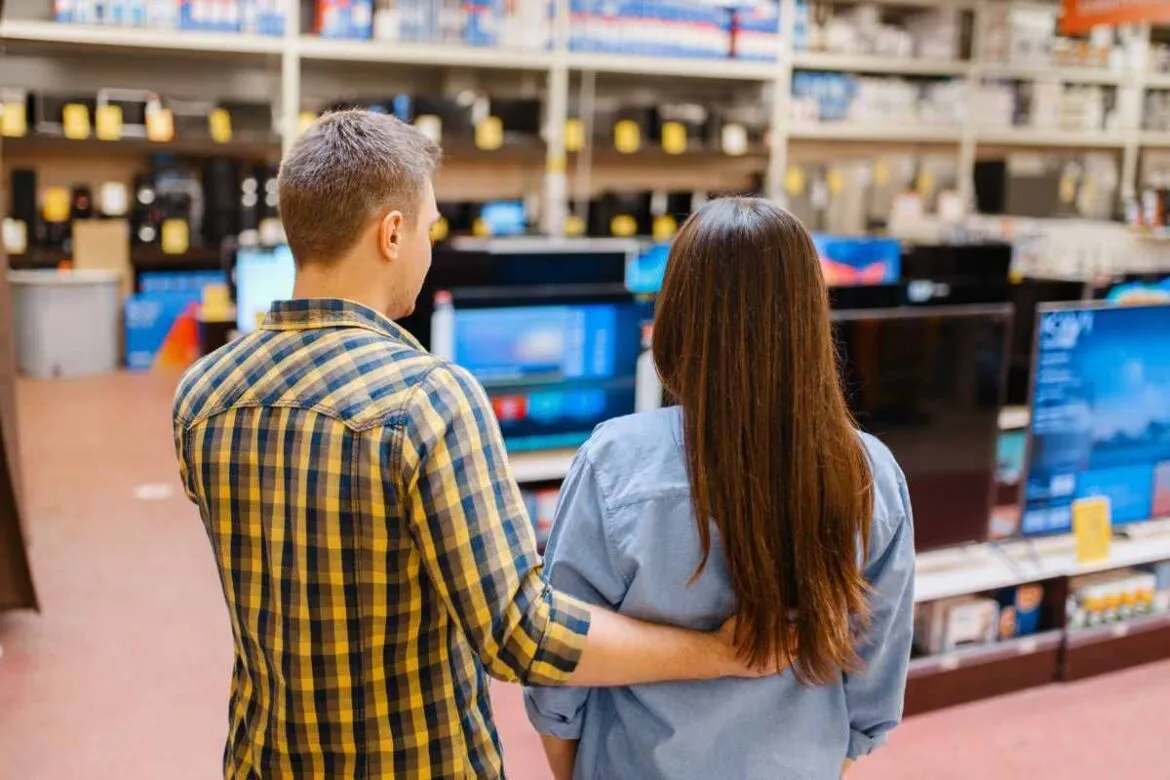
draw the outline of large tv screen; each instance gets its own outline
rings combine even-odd
[[[988,537],[997,462],[998,415],[1003,396],[1011,315],[1009,304],[877,309],[832,312],[847,399],[860,427],[886,443],[905,472],[915,517],[916,547],[921,550],[984,540]]]
[[[1026,535],[1066,532],[1071,529],[1071,505],[1076,499],[1103,495],[1110,499],[1114,525],[1123,525],[1170,513],[1170,337],[1170,304],[1124,306],[1087,304],[1043,308],[1039,316],[1036,354],[1034,360],[1028,472],[1021,530]]]
[[[468,289],[436,292],[430,330],[431,352],[469,369],[488,393],[507,446],[512,451],[577,447],[585,442],[597,424],[613,417],[631,413],[651,402],[639,400],[640,385],[655,378],[649,353],[644,351],[643,331],[653,315],[650,306],[623,292],[572,294],[562,289],[550,294],[516,289]]]

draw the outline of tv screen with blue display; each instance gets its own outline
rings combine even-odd
[[[1021,530],[1026,536],[1071,531],[1071,506],[1076,499],[1105,495],[1111,501],[1113,525],[1124,525],[1170,514],[1170,337],[1170,305],[1107,306],[1091,305],[1042,309],[1039,319],[1033,383],[1029,463]]]
[[[595,426],[606,419],[635,412],[637,405],[639,364],[646,366],[641,330],[652,314],[651,307],[628,296],[551,300],[537,296],[523,296],[506,300],[486,296],[460,297],[459,292],[439,291],[436,298],[431,327],[431,351],[470,370],[487,391],[508,448],[513,451],[575,447],[585,442]]]
[[[296,271],[292,251],[286,246],[270,248],[243,248],[237,251],[235,266],[235,277],[237,312],[237,328],[241,334],[251,333],[275,301],[288,299],[292,296]]]

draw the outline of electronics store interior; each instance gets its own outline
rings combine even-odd
[[[904,473],[913,510],[915,558],[913,647],[904,689],[904,720],[885,745],[848,772],[863,778],[1168,778],[1164,705],[1170,695],[1170,4],[1018,0],[0,0],[0,209],[5,267],[0,284],[0,775],[11,778],[212,778],[221,770],[232,643],[223,592],[198,514],[177,478],[170,413],[179,376],[198,359],[255,331],[274,302],[292,298],[296,268],[278,212],[280,159],[324,113],[353,107],[397,117],[441,145],[432,264],[413,313],[398,322],[429,352],[466,368],[485,391],[542,551],[575,453],[603,421],[668,405],[652,354],[655,309],[674,235],[697,209],[719,196],[759,195],[795,215],[812,236],[826,281],[841,381],[856,425],[886,444]],[[493,682],[491,695],[508,777],[545,780],[550,776],[518,686]]]

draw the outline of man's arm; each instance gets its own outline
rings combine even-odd
[[[578,744],[578,740],[567,740],[541,734],[542,743],[554,780],[572,780],[576,759]]]
[[[732,644],[722,636],[651,625],[600,610],[557,592],[544,583],[531,524],[508,466],[499,428],[485,394],[466,370],[445,364],[435,368],[411,393],[396,476],[400,477],[401,496],[428,575],[445,608],[464,633],[489,673],[501,679],[543,685],[610,686],[752,674],[736,659]]]

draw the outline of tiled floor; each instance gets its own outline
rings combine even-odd
[[[0,780],[209,780],[217,776],[225,724],[225,697],[231,655],[229,630],[208,546],[194,511],[179,494],[171,449],[169,407],[173,376],[120,375],[81,382],[25,383],[20,386],[21,429],[33,563],[44,612],[0,617]],[[912,719],[895,734],[891,746],[859,766],[851,777],[867,780],[901,779],[1164,780],[1170,777],[1170,759],[1166,755],[1166,704],[1170,699],[1170,661],[1077,685],[1056,686]],[[499,686],[495,704],[513,780],[546,780],[538,742],[526,725],[515,688]]]

